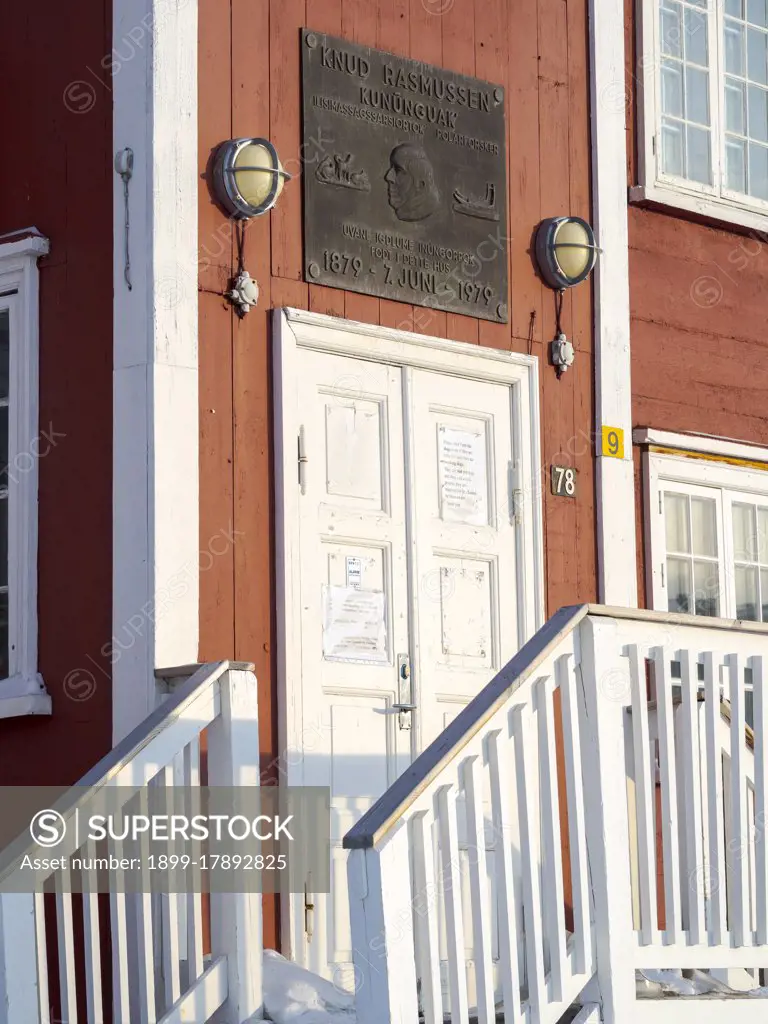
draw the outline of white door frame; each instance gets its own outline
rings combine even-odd
[[[275,481],[276,587],[278,658],[278,721],[282,784],[306,785],[292,752],[302,748],[301,637],[295,597],[300,591],[298,439],[301,416],[296,404],[296,380],[301,372],[301,349],[312,350],[418,368],[511,386],[513,390],[513,438],[516,469],[514,484],[515,514],[519,519],[517,562],[519,569],[518,598],[521,644],[538,630],[544,621],[544,573],[538,360],[531,356],[488,348],[287,308],[273,311],[273,377],[275,414]],[[295,900],[285,899],[282,910],[282,947],[285,956],[298,956],[304,923],[296,920]]]

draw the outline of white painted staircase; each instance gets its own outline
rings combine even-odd
[[[768,627],[758,624],[584,606],[562,609],[487,686],[346,835],[358,1024],[496,1024],[555,1024],[564,1018],[584,1024],[708,1024],[766,1024],[768,1003],[757,997],[768,965],[768,856],[766,850],[768,698]],[[63,879],[52,874],[54,899],[1,891],[16,862],[0,872],[0,1024],[244,1024],[263,1016],[261,907],[258,895],[212,895],[207,906],[198,894],[145,896],[70,897]],[[200,736],[208,734],[208,785],[259,785],[256,682],[248,667],[225,662],[203,666],[81,782],[93,790],[154,785],[194,787],[200,781]],[[691,996],[661,994],[685,989],[683,972],[712,982],[709,996],[690,983]],[[86,810],[87,796],[76,796],[65,811]],[[210,930],[210,955],[203,957],[205,924]],[[295,1017],[295,1024],[316,1024],[320,1017]]]
[[[476,1015],[481,1024],[555,1024],[573,1004],[583,1003],[585,1018],[611,1024],[720,1023],[725,1011],[733,1024],[768,1020],[768,1003],[756,997],[768,958],[768,860],[765,841],[768,630],[762,625],[584,606],[561,610],[462,712],[346,836],[359,1024],[442,1024],[447,1015],[456,1024]],[[660,994],[641,974],[669,982],[696,969],[721,990],[708,996],[643,998]],[[747,695],[753,700],[755,733],[746,726]],[[746,980],[754,994],[732,992],[728,984]]]

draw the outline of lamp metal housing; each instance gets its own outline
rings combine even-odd
[[[535,240],[535,251],[537,263],[542,276],[546,283],[555,290],[567,289],[585,280],[594,268],[598,251],[593,230],[588,222],[578,217],[557,217],[543,220],[537,230]],[[573,274],[565,264],[565,255],[575,256],[577,249],[584,253],[583,265]],[[583,241],[573,241],[567,236],[583,234]],[[557,258],[560,250],[561,259]]]
[[[216,154],[213,170],[213,181],[216,197],[230,214],[239,219],[249,219],[267,212],[273,207],[282,188],[283,181],[292,178],[281,166],[277,152],[273,144],[267,138],[245,138],[230,139],[221,144]],[[272,177],[266,194],[257,204],[250,201],[243,193],[238,183],[238,176],[243,173],[261,172]],[[262,147],[268,155],[270,166],[256,165],[238,165],[237,160],[244,149],[251,146]]]

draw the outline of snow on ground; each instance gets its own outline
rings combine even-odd
[[[265,950],[263,961],[263,981],[264,1003],[267,1016],[274,1024],[356,1024],[354,994],[346,991],[331,982],[288,960],[274,950]],[[746,991],[736,991],[703,971],[687,971],[685,977],[681,971],[669,970],[646,970],[637,972],[637,993],[640,998],[681,997],[749,997],[768,998],[768,988],[757,988]],[[470,1010],[470,1017],[476,1017],[476,1011]]]
[[[344,991],[331,982],[288,960],[275,951],[265,949],[263,961],[263,989],[265,1010],[269,1019],[278,1024],[355,1024],[354,994]]]

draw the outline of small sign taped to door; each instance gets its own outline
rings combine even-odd
[[[323,585],[323,654],[326,659],[375,663],[386,663],[388,659],[386,637],[385,596],[382,591],[360,589],[346,586]]]
[[[348,588],[359,590],[362,585],[362,559],[357,556],[346,556],[346,583]]]
[[[484,526],[487,522],[487,475],[484,432],[474,432],[452,428],[440,423],[438,430],[438,471],[440,494],[440,516],[443,521]]]

